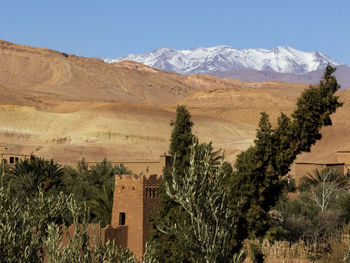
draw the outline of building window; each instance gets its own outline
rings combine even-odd
[[[10,158],[10,164],[13,164],[14,162],[14,157],[12,155]]]
[[[8,162],[6,161],[8,160],[4,159],[1,161],[5,164]]]
[[[125,225],[125,223],[126,217],[125,212],[120,212],[119,219],[119,225]]]
[[[15,162],[18,163],[19,159],[19,157],[15,157]]]

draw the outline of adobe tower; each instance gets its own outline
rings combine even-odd
[[[111,223],[113,228],[124,225],[128,227],[127,242],[126,241],[127,247],[137,258],[142,263],[142,257],[145,251],[145,245],[149,238],[150,231],[152,226],[148,221],[148,218],[152,211],[157,207],[158,201],[158,197],[157,190],[162,179],[156,175],[143,175],[139,176],[135,175],[124,175],[122,176],[116,176],[115,180],[114,197],[112,215],[112,221]]]

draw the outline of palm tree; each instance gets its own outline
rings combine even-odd
[[[102,188],[95,188],[95,189],[91,191],[91,196],[89,197],[89,201],[87,201],[87,204],[93,217],[95,217],[95,221],[100,223],[103,227],[107,225],[107,224],[111,224],[112,211],[113,205],[113,195],[114,191],[113,186],[105,185],[103,185]]]
[[[38,193],[40,188],[44,193],[47,193],[58,189],[63,185],[63,170],[60,165],[55,162],[51,159],[50,161],[45,159],[32,156],[30,159],[21,160],[12,167],[10,171],[10,179],[13,190],[21,196],[26,197],[30,197]]]
[[[322,169],[316,169],[311,173],[307,173],[307,176],[303,176],[301,179],[301,182],[298,188],[299,188],[300,191],[310,190],[310,188],[315,187],[324,182],[336,184],[338,188],[347,188],[349,185],[348,178],[342,173],[337,170],[328,168],[324,168]]]

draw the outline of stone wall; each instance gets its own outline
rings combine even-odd
[[[99,224],[89,224],[88,227],[87,233],[89,237],[89,242],[92,247],[93,243],[93,239],[94,237],[98,237],[100,230],[102,244],[104,245],[108,240],[114,241],[116,245],[120,246],[124,248],[127,248],[127,237],[128,227],[126,226],[119,226],[115,228],[114,228],[109,225],[103,228],[100,228]],[[69,243],[70,237],[72,237],[73,236],[75,231],[76,225],[71,225],[68,227],[63,226],[62,229],[62,242],[63,246],[65,246]],[[83,227],[80,225],[78,225],[78,227]]]

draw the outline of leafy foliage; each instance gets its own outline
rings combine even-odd
[[[223,157],[220,155],[220,163],[217,167],[213,165],[213,149],[211,143],[202,145],[198,145],[198,139],[195,139],[191,149],[189,168],[185,170],[184,176],[180,179],[175,175],[179,174],[176,156],[174,161],[172,175],[172,180],[171,184],[166,184],[167,194],[175,201],[180,204],[189,216],[191,220],[184,220],[176,225],[172,225],[171,231],[183,236],[186,248],[190,249],[196,262],[226,262],[230,255],[230,249],[229,242],[231,239],[232,232],[226,230],[233,228],[237,223],[236,211],[240,209],[238,202],[235,209],[229,209],[227,197],[223,184],[226,176],[223,164],[224,162]]]
[[[278,226],[281,231],[277,237],[279,239],[285,239],[292,242],[301,240],[308,244],[312,244],[314,249],[315,257],[319,258],[324,254],[330,255],[334,247],[332,249],[332,241],[338,238],[339,234],[342,229],[344,224],[348,224],[349,220],[349,206],[350,194],[348,191],[348,182],[343,179],[347,178],[343,174],[331,169],[326,168],[321,170],[314,170],[314,172],[304,177],[302,181],[303,187],[300,188],[300,193],[296,199],[292,200],[280,200],[275,208],[281,216],[278,222],[274,219],[274,227]]]
[[[239,249],[239,244],[249,234],[259,236],[263,235],[269,227],[269,221],[267,213],[277,202],[283,191],[283,185],[280,179],[288,173],[290,166],[298,154],[304,151],[309,151],[312,145],[321,138],[320,130],[322,126],[331,125],[330,115],[336,111],[336,109],[342,105],[334,94],[340,88],[333,74],[335,69],[327,65],[323,78],[318,86],[312,86],[303,92],[297,102],[297,108],[292,115],[291,118],[282,113],[278,119],[277,126],[273,129],[267,114],[263,113],[258,127],[256,139],[253,146],[238,156],[235,165],[235,171],[230,180],[230,191],[233,207],[237,202],[237,200],[243,197],[245,201],[242,211],[241,226],[234,236],[233,245]]]
[[[314,187],[323,183],[332,183],[336,185],[339,189],[341,188],[345,188],[349,185],[348,179],[344,174],[334,169],[326,168],[322,169],[316,169],[311,173],[307,173],[307,175],[302,177],[299,185],[298,188],[300,191],[304,191],[309,190]]]
[[[184,248],[191,257],[194,262],[232,262],[230,242],[233,232],[227,230],[236,227],[237,221],[236,213],[240,208],[240,203],[237,203],[235,209],[231,209],[228,205],[226,190],[223,186],[226,178],[228,169],[224,166],[224,159],[222,155],[214,155],[211,143],[199,145],[196,137],[190,149],[189,167],[183,171],[176,170],[182,165],[178,165],[177,156],[175,156],[172,168],[172,175],[170,183],[166,183],[166,192],[168,196],[182,207],[187,216],[175,222],[168,222],[157,225],[158,229],[165,233],[174,235],[184,242]],[[235,256],[235,261],[238,262],[243,259],[242,254]],[[157,249],[151,252],[148,248],[148,258],[152,258],[152,253],[156,253]],[[155,254],[153,258],[153,262],[160,262]],[[185,174],[180,177],[177,175],[181,172]],[[149,246],[157,245],[151,242]]]
[[[191,120],[191,116],[185,106],[178,106],[176,110],[176,120],[171,122],[171,126],[173,126],[169,150],[170,155],[177,156],[177,164],[179,167],[176,175],[179,180],[184,176],[181,172],[189,166],[189,154],[190,154],[193,137],[192,131],[193,123]],[[159,262],[177,262],[192,262],[191,256],[185,253],[186,251],[182,237],[174,234],[175,233],[165,233],[156,228],[155,228],[151,234],[150,240],[154,243],[151,247],[158,252],[156,252]],[[167,182],[171,183],[172,177],[172,171],[170,167],[166,167],[163,171],[163,178],[164,178],[159,190],[159,205],[157,211],[152,216],[151,221],[155,226],[159,225],[172,224],[183,220],[186,216],[182,207],[168,196],[166,193],[165,186]]]
[[[75,225],[74,232],[70,237],[68,233],[61,233],[61,228],[57,225],[53,223],[49,225],[47,230],[48,234],[47,238],[44,241],[44,246],[47,252],[48,262],[57,263],[68,263],[72,262],[83,263],[101,262],[116,263],[136,263],[137,261],[135,257],[128,251],[115,245],[114,242],[107,241],[107,242],[103,247],[101,239],[101,229],[98,227],[97,235],[93,236],[92,244],[90,244],[90,238],[88,234],[88,224],[89,220],[87,216],[87,210],[80,208],[74,200],[70,200],[68,203],[68,208],[72,216],[74,225]],[[62,240],[62,235],[66,235],[69,241],[67,245],[63,245]]]
[[[115,175],[130,174],[131,172],[122,165],[114,165],[105,159],[101,162],[89,167],[83,158],[82,161],[78,162],[76,169],[69,167],[65,167],[65,187],[67,193],[73,193],[79,205],[82,206],[85,202],[88,204],[92,222],[98,222],[103,226],[110,224],[113,204],[114,180]]]
[[[90,198],[87,202],[87,204],[91,212],[96,216],[96,220],[102,225],[104,226],[108,224],[111,224],[112,215],[113,203],[113,198],[114,188],[105,185],[100,189],[92,189],[91,192]]]
[[[55,192],[57,194],[60,189],[62,189],[63,183],[63,169],[57,163],[52,160],[45,160],[45,159],[32,156],[31,158],[19,161],[11,168],[10,173],[12,189],[17,193],[17,195],[25,199],[38,193],[39,189],[46,193],[51,193]]]
[[[51,222],[62,221],[62,212],[65,208],[68,200],[68,198],[61,193],[56,197],[46,197],[40,189],[39,193],[32,199],[33,203],[27,201],[25,205],[22,204],[16,199],[11,198],[9,191],[2,187],[1,186],[0,191],[0,257],[3,262],[41,262],[43,259],[42,243],[46,235],[47,224]]]
[[[136,259],[126,250],[121,248],[110,242],[103,246],[100,235],[96,236],[91,246],[89,244],[89,238],[86,231],[89,221],[87,210],[77,205],[73,195],[68,196],[61,192],[55,196],[44,193],[42,189],[38,189],[37,193],[29,199],[28,197],[24,203],[17,198],[12,198],[9,188],[5,188],[4,185],[0,185],[0,254],[1,262],[21,262],[32,263],[43,262],[45,257],[51,262],[80,262],[84,263],[101,262],[124,262],[137,263]],[[70,237],[71,242],[64,248],[62,242],[61,224],[65,222],[67,211],[74,224],[81,226],[76,228],[74,235]],[[3,183],[3,177],[7,174],[2,174],[0,178]]]
[[[227,193],[227,199],[229,204],[228,211],[235,211],[231,218],[234,223],[230,228],[230,244],[224,247],[230,247],[230,253],[226,252],[221,255],[231,255],[225,259],[230,258],[241,249],[243,240],[249,235],[254,236],[263,236],[270,227],[270,219],[268,213],[281,197],[286,185],[282,179],[289,171],[289,167],[300,153],[304,151],[310,151],[311,146],[321,138],[320,129],[324,126],[331,125],[330,115],[341,105],[334,93],[340,88],[333,74],[335,69],[328,65],[325,71],[323,78],[318,86],[312,86],[303,92],[297,103],[297,108],[290,118],[282,112],[278,119],[276,127],[272,127],[267,114],[262,113],[254,145],[238,156],[233,171],[227,167],[227,175],[221,185],[223,192],[217,189],[220,194]],[[205,260],[212,259],[212,254],[203,248],[207,243],[203,236],[199,237],[200,229],[207,226],[208,236],[212,236],[208,222],[198,220],[197,215],[203,216],[209,214],[206,205],[209,201],[209,197],[197,199],[198,203],[188,203],[195,198],[192,192],[205,191],[194,188],[205,186],[205,182],[200,181],[199,186],[193,181],[191,188],[186,183],[191,175],[192,180],[197,177],[189,172],[190,162],[192,167],[196,167],[198,173],[206,179],[205,173],[199,167],[202,163],[202,154],[191,160],[189,156],[190,147],[189,140],[191,133],[185,136],[175,127],[182,127],[182,131],[189,131],[193,124],[186,118],[177,118],[176,122],[183,122],[175,126],[171,140],[170,152],[180,160],[174,160],[176,166],[172,172],[164,170],[166,191],[162,190],[161,195],[160,209],[153,222],[159,229],[151,240],[150,245],[154,250],[158,250],[163,257],[157,258],[162,262],[177,262],[185,260],[201,262],[198,258],[199,253],[206,256]],[[180,252],[182,256],[178,258],[173,258],[174,251]],[[191,211],[199,206],[200,201],[202,210],[195,212]],[[165,247],[155,241],[161,241],[165,240],[167,245]],[[193,230],[185,233],[183,225]],[[197,222],[197,232],[193,231],[195,222]],[[191,254],[185,255],[186,248],[190,250]],[[196,238],[201,241],[196,247]],[[171,188],[175,181],[176,188]],[[200,147],[196,146],[199,152]],[[215,225],[215,220],[211,223]],[[173,203],[177,202],[180,206]]]

